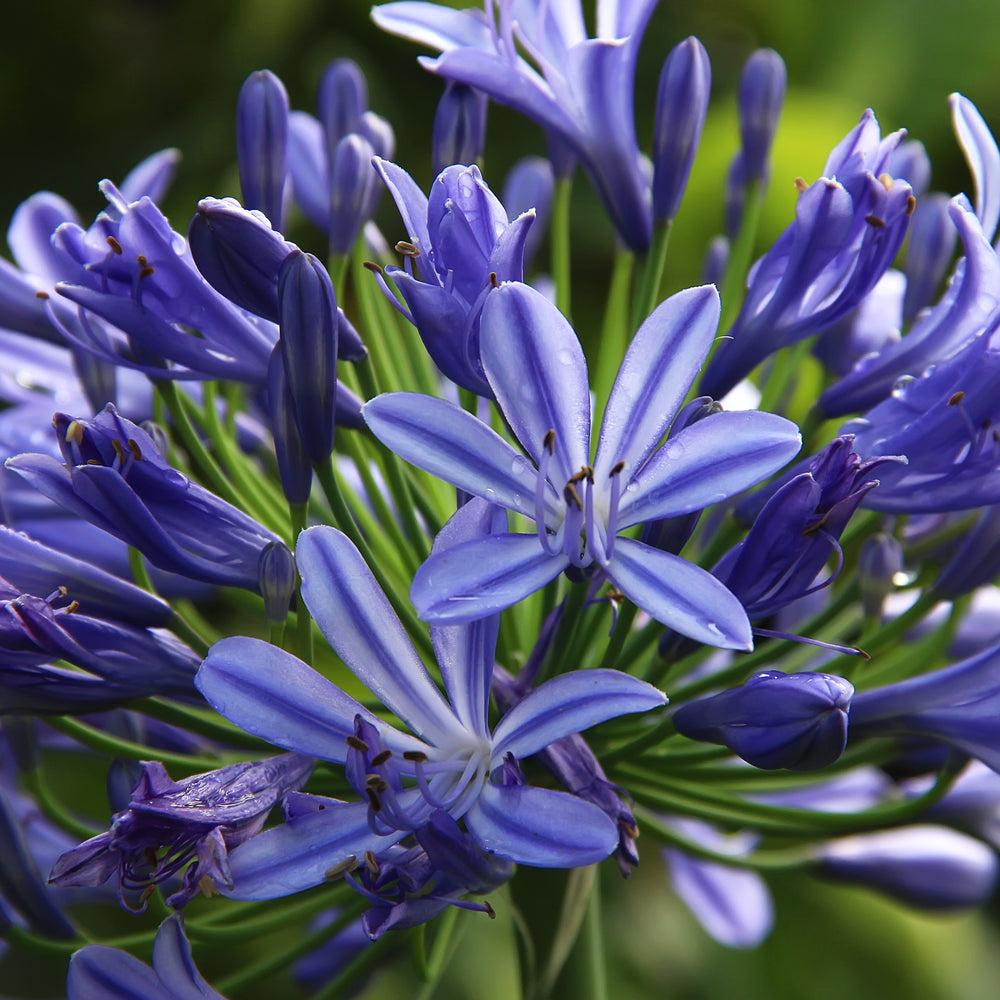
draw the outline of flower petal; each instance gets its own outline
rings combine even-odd
[[[335,652],[362,683],[416,733],[435,745],[451,737],[462,737],[466,731],[426,671],[401,623],[358,550],[344,534],[325,525],[303,531],[296,545],[296,559],[302,578],[302,595],[308,609]]]
[[[525,785],[502,786],[486,783],[476,803],[464,818],[470,831],[482,848],[517,863],[535,867],[568,868],[597,863],[610,855],[619,842],[616,824],[598,807],[569,794]]]
[[[88,945],[75,953],[71,958],[67,980],[67,1000],[175,1000],[174,994],[168,992],[160,984],[157,976],[147,965],[126,952],[108,946]]]
[[[992,240],[1000,215],[1000,153],[996,141],[975,105],[962,95],[955,93],[949,97],[952,113],[953,125],[974,181],[976,192],[976,213],[981,221],[984,234],[987,240]]]
[[[711,574],[686,560],[631,539],[618,537],[613,556],[605,569],[609,578],[629,599],[662,623],[691,638],[709,645],[748,651],[753,649],[751,628],[745,610],[736,597]]]
[[[181,915],[175,913],[160,925],[154,942],[153,953],[153,966],[157,976],[169,995],[177,1000],[222,1000],[221,995],[211,988],[198,971],[194,964],[190,945],[185,936]]]
[[[624,475],[630,480],[659,442],[683,401],[709,351],[719,321],[720,301],[714,285],[682,290],[659,305],[638,330],[622,362],[608,401],[601,427],[594,468],[597,481],[604,481],[618,461],[625,461]]]
[[[542,548],[537,535],[502,534],[461,544],[430,557],[415,573],[410,595],[420,617],[425,621],[445,623],[480,618],[509,607],[554,579],[570,562],[561,552],[551,555]]]
[[[591,406],[586,360],[575,332],[553,303],[529,285],[508,282],[489,295],[483,307],[480,331],[480,354],[483,366],[500,408],[523,446],[539,465],[549,430],[555,430],[553,481],[565,482],[589,461]]]
[[[531,692],[504,715],[494,731],[493,763],[496,767],[508,751],[519,759],[530,755],[558,740],[620,715],[651,710],[667,704],[665,695],[649,684],[620,671],[601,669],[587,669],[560,675],[547,681]]]
[[[646,464],[633,482],[626,487],[619,510],[619,527],[625,528],[631,525],[699,510],[728,498],[759,482],[794,458],[802,444],[796,424],[772,414],[755,411],[719,412],[691,425],[669,439]]]
[[[492,36],[482,11],[445,9],[438,3],[421,2],[421,0],[401,0],[373,7],[371,14],[372,19],[381,29],[437,50],[446,51],[452,48],[469,46],[479,48],[492,49]]]
[[[224,639],[212,646],[196,677],[195,684],[212,706],[221,714],[245,730],[286,748],[324,759],[344,763],[348,752],[346,738],[354,734],[354,720],[357,715],[378,726],[387,744],[395,749],[420,749],[422,744],[382,723],[361,705],[292,654],[261,640],[238,636]]]

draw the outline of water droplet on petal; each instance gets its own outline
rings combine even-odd
[[[896,380],[892,389],[892,396],[897,399],[901,400],[905,400],[909,388],[916,380],[914,376],[909,375],[905,375]]]

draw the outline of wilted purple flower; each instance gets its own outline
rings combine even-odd
[[[596,38],[588,38],[580,2],[573,0],[557,4],[538,5],[486,4],[486,10],[452,10],[430,2],[387,3],[373,9],[372,17],[380,28],[442,52],[438,59],[420,58],[421,65],[435,74],[475,87],[530,118],[558,136],[580,160],[604,202],[622,240],[635,251],[645,251],[651,238],[651,209],[648,182],[636,141],[633,107],[635,64],[641,39],[656,0],[624,4],[609,0],[598,0]],[[530,53],[531,63],[518,53],[522,45]]]
[[[776,669],[754,674],[743,686],[702,698],[682,706],[672,717],[677,730],[689,738],[722,744],[756,767],[767,769],[816,770],[830,765],[841,756],[847,741],[848,712],[854,688],[848,681],[836,676],[819,673],[786,674]]]
[[[405,257],[405,269],[387,269],[410,310],[400,310],[416,327],[427,350],[442,373],[461,386],[480,395],[492,395],[483,373],[479,349],[480,315],[486,298],[499,282],[522,280],[524,244],[535,214],[530,209],[510,223],[502,205],[484,181],[477,166],[450,165],[433,182],[429,198],[424,195],[405,171],[390,162],[376,159],[376,167],[396,203],[407,231],[407,239],[396,246]],[[390,301],[400,309],[394,296],[389,295]]]
[[[672,220],[678,210],[691,170],[707,112],[711,80],[711,69],[707,53],[698,39],[692,36],[671,49],[662,69],[658,86],[653,149],[653,181],[652,185],[653,215],[656,220]]]
[[[70,963],[67,981],[67,1000],[133,1000],[140,997],[144,1000],[226,1000],[210,987],[194,966],[190,946],[184,934],[182,918],[175,913],[160,925],[153,947],[153,969],[126,952],[108,946],[89,945],[74,953]]]
[[[630,526],[698,510],[748,487],[788,461],[800,447],[796,427],[782,418],[754,411],[722,413],[691,425],[659,447],[709,347],[718,320],[719,296],[712,286],[686,290],[663,302],[640,327],[624,359],[605,411],[593,466],[590,462],[591,406],[586,362],[574,331],[552,303],[530,287],[512,282],[491,293],[484,306],[480,343],[483,365],[497,404],[531,461],[470,414],[443,400],[407,393],[384,394],[367,404],[364,417],[376,435],[402,457],[464,490],[536,521],[534,534],[505,534],[474,540],[432,556],[415,575],[411,596],[421,616],[434,621],[456,621],[479,617],[510,606],[572,566],[583,569],[593,566],[640,607],[685,635],[710,644],[744,649],[750,646],[749,624],[741,605],[711,574],[675,556],[619,534]]]
[[[774,351],[819,332],[854,310],[891,264],[902,243],[915,203],[909,185],[883,174],[888,157],[902,137],[901,131],[882,139],[872,111],[866,111],[857,127],[831,152],[820,179],[802,189],[796,208],[796,219],[750,272],[747,293],[741,312],[707,368],[700,384],[700,390],[719,399]]]
[[[174,782],[159,762],[142,762],[142,772],[127,808],[113,816],[109,832],[97,835],[60,857],[49,876],[51,884],[67,886],[98,886],[116,874],[120,899],[125,891],[143,890],[142,904],[153,887],[184,871],[182,886],[167,899],[168,904],[180,908],[198,894],[233,888],[227,852],[259,833],[272,807],[307,780],[314,763],[310,758],[292,753],[253,762],[242,762]]]
[[[270,898],[309,888],[371,850],[376,856],[423,826],[437,809],[463,821],[479,848],[518,863],[556,868],[591,864],[609,855],[619,839],[615,826],[599,808],[567,794],[503,781],[511,756],[526,757],[566,735],[621,714],[649,710],[665,703],[662,694],[643,682],[613,671],[589,670],[555,677],[516,705],[490,733],[486,713],[498,624],[497,617],[431,631],[449,700],[442,697],[361,556],[345,536],[331,528],[317,526],[300,535],[296,552],[305,604],[337,654],[360,681],[415,733],[411,736],[387,724],[295,657],[270,644],[244,637],[224,639],[211,649],[196,681],[205,698],[235,723],[282,746],[345,764],[348,780],[364,799],[348,803],[329,800],[246,843],[231,859],[235,897],[250,899]],[[474,501],[463,508],[467,518],[494,520],[486,505]]]
[[[8,460],[8,466],[61,506],[135,547],[157,566],[197,580],[259,591],[258,564],[261,548],[279,538],[238,509],[226,503],[170,466],[145,431],[119,415],[111,404],[93,420],[76,420],[58,413],[52,422],[66,465],[47,455],[21,455]]]
[[[486,121],[488,97],[480,91],[464,84],[448,81],[435,114],[432,145],[433,172],[437,176],[449,166],[456,164],[470,164],[481,159],[485,142]]]
[[[787,78],[784,62],[775,50],[765,48],[755,51],[745,63],[740,80],[738,106],[742,146],[741,166],[744,183],[764,181],[767,177],[769,156],[784,100]],[[834,176],[826,171],[826,176]]]
[[[995,852],[981,841],[944,827],[925,824],[846,837],[828,842],[818,849],[819,871],[829,879],[872,888],[906,904],[932,910],[949,910],[975,906],[989,898],[997,884],[998,864]]]
[[[237,107],[237,146],[241,188],[245,205],[249,208],[262,211],[277,231],[283,228],[283,203],[288,162],[288,134],[289,104],[287,92],[281,80],[268,69],[252,73],[241,87]]]

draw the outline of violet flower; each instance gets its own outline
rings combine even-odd
[[[491,734],[486,719],[498,623],[496,616],[460,626],[433,628],[432,635],[449,700],[439,692],[363,559],[346,537],[331,527],[315,527],[300,535],[296,553],[305,604],[340,659],[414,735],[395,729],[289,653],[256,639],[234,636],[213,645],[196,681],[208,701],[236,724],[281,746],[345,764],[348,780],[363,798],[355,803],[330,800],[249,841],[231,857],[235,898],[268,899],[309,888],[351,867],[368,850],[377,855],[421,828],[437,809],[463,821],[479,848],[516,863],[550,867],[571,867],[597,862],[613,851],[619,838],[615,826],[599,808],[567,794],[507,781],[510,759],[529,756],[564,736],[625,713],[643,711],[664,705],[664,696],[646,683],[614,671],[591,670],[562,675],[545,683],[504,716]],[[494,520],[486,506],[475,501],[465,506],[465,519]],[[469,531],[464,519],[456,531]]]
[[[568,567],[599,569],[629,599],[663,623],[699,641],[738,649],[751,648],[750,625],[739,601],[710,574],[695,565],[619,533],[634,525],[699,510],[749,487],[787,462],[799,448],[797,428],[784,418],[754,411],[720,413],[691,425],[659,446],[710,347],[719,315],[719,294],[710,286],[683,291],[662,303],[642,325],[624,358],[605,410],[594,461],[590,463],[591,405],[586,362],[574,331],[551,302],[530,287],[512,282],[490,294],[484,307],[480,341],[482,363],[498,406],[530,460],[472,415],[443,400],[411,393],[385,394],[366,404],[364,418],[380,440],[410,462],[464,490],[536,521],[533,534],[503,534],[471,541],[431,556],[415,576],[411,596],[422,618],[437,622],[468,620],[506,608],[543,586]]]
[[[634,76],[639,43],[657,0],[643,0],[626,4],[611,0],[597,0],[597,38],[588,38],[580,0],[553,4],[485,4],[485,12],[475,9],[452,10],[430,2],[396,2],[374,7],[371,17],[379,27],[441,52],[439,58],[420,57],[422,66],[435,74],[477,88],[501,104],[508,105],[555,134],[579,159],[607,208],[620,238],[635,251],[647,250],[651,237],[652,219],[649,185],[636,140],[633,106]]]
[[[54,865],[49,881],[60,886],[96,886],[117,875],[119,897],[124,904],[123,892],[142,890],[142,906],[153,887],[183,872],[181,887],[166,899],[169,906],[182,907],[201,891],[208,895],[233,885],[227,852],[260,832],[272,807],[308,779],[313,763],[310,758],[297,754],[285,754],[254,762],[242,762],[174,782],[159,762],[142,762],[142,774],[132,791],[128,808],[114,815],[109,829],[64,854]]]

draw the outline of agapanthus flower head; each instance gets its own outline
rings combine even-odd
[[[198,580],[259,591],[258,560],[264,545],[281,539],[246,514],[211,493],[169,465],[147,433],[120,415],[110,403],[94,420],[83,420],[57,413],[52,422],[66,465],[47,455],[19,455],[6,464],[61,506],[140,550],[154,565]]]
[[[377,856],[421,828],[438,809],[463,822],[479,849],[522,864],[564,868],[593,863],[612,853],[618,840],[617,828],[599,808],[567,794],[504,781],[508,757],[525,758],[566,735],[621,714],[659,707],[666,699],[650,685],[614,671],[593,670],[554,677],[507,713],[491,732],[486,715],[498,623],[495,617],[457,626],[434,628],[433,637],[449,700],[437,689],[359,553],[345,536],[331,528],[316,527],[300,535],[296,552],[306,607],[344,663],[414,735],[393,728],[299,660],[278,648],[251,638],[226,638],[212,647],[196,682],[205,697],[231,720],[281,746],[345,764],[348,780],[363,798],[355,803],[328,800],[247,842],[231,859],[236,898],[271,898],[317,885],[332,871],[341,873],[369,850]],[[479,534],[496,519],[486,504],[472,500],[457,531]]]
[[[112,817],[110,829],[69,851],[58,860],[50,876],[51,884],[67,886],[98,886],[116,874],[120,898],[125,906],[124,892],[142,891],[141,906],[153,887],[183,873],[182,884],[166,901],[180,908],[200,892],[211,893],[233,886],[226,853],[259,832],[273,806],[307,780],[314,764],[310,758],[292,753],[253,762],[243,762],[174,782],[159,762],[143,762],[141,776],[133,789],[128,807]]]
[[[784,419],[754,411],[722,413],[691,425],[659,447],[708,349],[718,320],[719,300],[714,287],[688,289],[663,302],[642,325],[624,358],[606,408],[594,459],[591,463],[591,403],[586,362],[574,331],[552,303],[526,285],[510,282],[488,296],[483,312],[479,346],[485,372],[500,409],[524,450],[522,454],[476,418],[443,400],[407,393],[387,394],[367,403],[364,417],[376,435],[401,456],[460,488],[535,520],[535,534],[510,533],[474,540],[432,556],[417,573],[410,594],[420,614],[430,621],[458,621],[493,613],[530,594],[568,568],[599,571],[628,598],[662,622],[699,641],[735,648],[750,646],[749,625],[741,605],[713,576],[680,558],[619,534],[630,526],[702,509],[748,487],[788,461],[800,447],[797,429]]]

